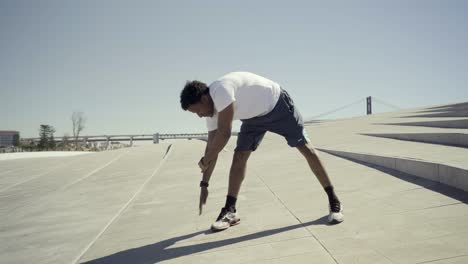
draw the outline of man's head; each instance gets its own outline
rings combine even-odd
[[[185,86],[181,93],[180,98],[181,106],[183,110],[187,110],[198,115],[200,117],[212,117],[214,113],[214,107],[213,102],[209,93],[209,88],[204,82],[196,81],[188,81]]]

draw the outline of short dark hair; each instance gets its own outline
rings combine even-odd
[[[187,81],[184,88],[181,93],[180,98],[180,100],[181,106],[183,110],[187,110],[190,105],[197,103],[201,100],[202,95],[206,94],[210,91],[209,90],[208,86],[204,83],[196,80],[192,81]]]

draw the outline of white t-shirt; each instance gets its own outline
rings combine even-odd
[[[268,79],[252,73],[246,72],[232,72],[223,76],[209,85],[209,92],[214,104],[214,113],[213,117],[207,117],[207,127],[209,132],[218,128],[218,113],[225,109],[229,104],[234,103],[234,120],[247,119],[268,114],[275,106],[279,98],[281,90],[279,84]]]

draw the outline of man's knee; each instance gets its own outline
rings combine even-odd
[[[251,151],[235,151],[234,153],[232,165],[234,167],[241,167],[245,166],[250,155]]]
[[[302,146],[297,147],[300,152],[305,156],[312,156],[317,157],[318,155],[315,149],[311,144],[308,143]]]

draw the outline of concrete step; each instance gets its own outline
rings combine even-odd
[[[370,133],[366,134],[360,134],[363,135],[377,137],[396,139],[401,140],[421,142],[434,144],[438,144],[452,146],[464,147],[468,147],[468,134],[460,133]]]
[[[435,110],[449,110],[453,111],[468,110],[468,102],[461,102],[463,103],[458,103],[445,105],[430,107],[426,109]]]
[[[439,113],[439,111],[428,111],[424,113],[414,115],[406,116],[402,117],[405,118],[419,118],[417,117],[425,118],[429,117],[433,118],[442,117],[468,117],[468,110],[453,111],[447,110],[442,109]]]
[[[404,158],[388,156],[384,156],[376,154],[352,152],[319,148],[318,150],[347,159],[360,161],[372,164],[394,170],[416,176],[437,182],[442,183],[468,192],[468,168],[462,168],[439,163],[409,158]]]
[[[408,126],[422,126],[426,127],[445,128],[457,128],[464,129],[468,128],[468,119],[453,119],[449,120],[444,120],[430,121],[432,120],[426,121],[409,122],[387,123],[382,123],[383,125],[387,125]]]

